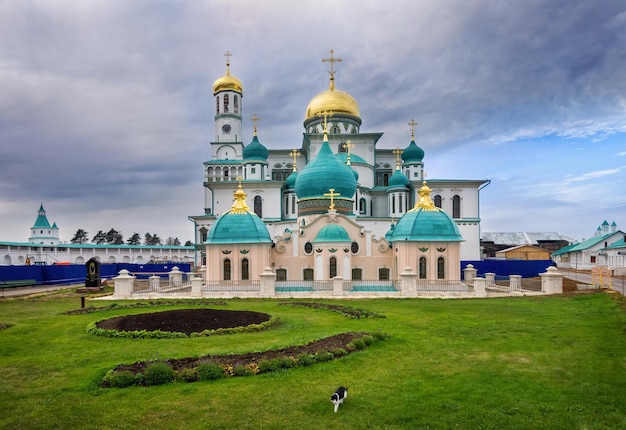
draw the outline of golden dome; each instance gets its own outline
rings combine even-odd
[[[243,86],[240,80],[230,75],[228,70],[226,75],[216,80],[213,85],[213,91],[214,95],[221,91],[229,90],[236,91],[242,94],[243,90]]]
[[[354,98],[344,91],[335,90],[332,85],[331,88],[315,96],[308,105],[306,111],[306,118],[307,120],[316,116],[321,112],[325,111],[332,112],[334,115],[339,114],[348,114],[356,117],[360,117],[359,107]]]

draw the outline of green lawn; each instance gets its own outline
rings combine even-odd
[[[0,300],[0,326],[11,325],[0,331],[0,427],[8,429],[130,429],[145,428],[190,429],[542,429],[626,429],[626,301],[621,295],[605,293],[563,296],[450,300],[390,299],[319,301],[357,307],[381,314],[386,318],[352,319],[328,310],[296,306],[280,306],[276,300],[231,300],[215,308],[264,312],[280,317],[281,325],[262,332],[182,339],[140,339],[99,337],[85,333],[88,322],[114,316],[174,309],[182,306],[163,306],[146,309],[121,309],[78,315],[64,314],[80,306],[79,296],[63,292],[37,298]],[[150,359],[259,351],[303,343],[345,331],[380,331],[391,337],[340,359],[307,367],[266,374],[213,381],[115,389],[97,388],[104,373],[118,364]],[[349,396],[335,415],[329,396],[338,385],[349,386]],[[107,306],[112,302],[88,301],[88,306]]]

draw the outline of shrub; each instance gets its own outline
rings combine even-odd
[[[297,360],[298,365],[303,366],[308,366],[314,363],[315,359],[313,355],[306,354],[302,354],[298,355]]]
[[[262,361],[258,363],[258,373],[265,373],[277,370],[276,366],[275,365],[275,361],[266,360],[262,360]]]
[[[113,372],[109,374],[105,377],[105,382],[108,382],[111,387],[116,388],[123,388],[128,387],[134,385],[139,381],[136,375],[130,371],[122,371],[120,372]]]
[[[348,352],[343,348],[340,348],[334,351],[333,352],[334,356],[338,358],[343,356],[347,355]]]
[[[235,365],[233,369],[233,376],[251,376],[254,374],[250,367],[243,365]]]
[[[146,367],[143,377],[146,385],[150,386],[155,385],[160,385],[165,384],[171,382],[175,379],[175,372],[170,366],[165,363],[160,362],[158,363],[153,363]]]
[[[347,345],[350,348],[356,350],[362,350],[366,348],[366,344],[364,340],[362,339],[355,339]]]
[[[365,344],[367,346],[371,345],[375,340],[372,336],[368,335],[366,335],[361,339]]]
[[[198,380],[199,376],[198,377],[198,373],[195,369],[189,368],[183,368],[178,372],[177,377],[180,380],[186,382],[194,382]]]
[[[220,365],[213,363],[206,363],[201,365],[197,369],[198,379],[201,381],[205,381],[214,380],[222,378],[226,376],[224,370]]]
[[[330,361],[334,359],[334,355],[332,352],[328,351],[319,351],[315,356],[316,361],[319,362],[323,362]]]

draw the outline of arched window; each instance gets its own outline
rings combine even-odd
[[[389,280],[390,276],[390,273],[389,268],[379,268],[378,273],[379,276],[379,280]]]
[[[231,280],[231,260],[229,259],[225,259],[223,262],[223,280]]]
[[[204,227],[203,226],[200,230],[200,240],[203,244],[206,241],[208,233],[208,229]]]
[[[360,268],[352,268],[352,280],[362,280],[362,269]]]
[[[388,186],[389,178],[390,175],[388,173],[384,173],[383,176],[383,186]]]
[[[303,280],[308,281],[312,281],[314,278],[314,272],[312,268],[307,268],[303,269]]]
[[[216,97],[216,114],[219,114],[220,112],[220,102],[219,97]]]
[[[445,279],[445,259],[442,257],[438,257],[437,262],[437,278],[440,279]]]
[[[460,206],[461,200],[460,196],[456,195],[452,197],[452,217],[456,219],[461,217],[460,214],[461,209]]]
[[[284,204],[285,208],[285,213],[288,214],[289,212],[289,196],[285,196]]]
[[[225,93],[223,102],[224,104],[224,112],[229,112],[229,95]]]
[[[399,213],[402,213],[403,211],[403,200],[402,195],[399,195],[398,203],[399,207]]]
[[[359,198],[359,213],[362,214],[366,214],[367,210],[367,206],[365,198],[361,198],[360,200]]]
[[[392,194],[391,197],[391,212],[394,213],[395,213],[395,194]]]
[[[262,197],[260,196],[255,196],[254,201],[254,211],[260,219],[261,217],[262,219]]]
[[[427,277],[427,262],[426,257],[420,257],[419,262],[419,279],[426,279]]]
[[[234,95],[233,101],[234,107],[234,113],[238,114],[239,110],[239,99],[237,95]]]
[[[247,258],[245,258],[241,260],[241,279],[244,280],[249,280],[249,262]]]
[[[338,126],[333,126],[332,129],[332,134],[339,134],[340,131]]]
[[[283,268],[284,269],[276,269],[276,281],[286,281],[287,279],[287,270]]]
[[[337,276],[337,260],[334,256],[330,258],[329,263],[329,274],[331,279]]]
[[[439,208],[442,208],[442,197],[439,195],[435,195],[434,198],[434,205]]]

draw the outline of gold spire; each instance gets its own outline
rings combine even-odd
[[[237,214],[243,214],[251,212],[246,202],[247,194],[243,191],[242,184],[242,179],[243,179],[240,175],[237,179],[239,182],[238,189],[234,192],[234,196],[235,200],[234,204],[232,205],[230,213]]]
[[[335,189],[332,188],[328,190],[331,192],[323,194],[324,197],[330,197],[330,203],[329,210],[335,210],[334,197],[340,196],[340,193],[335,193]]]
[[[294,149],[288,154],[293,157],[293,172],[296,172],[297,170],[296,166],[297,158],[300,154],[300,153],[298,150]]]
[[[399,148],[398,147],[392,151],[392,155],[393,153],[396,157],[396,170],[400,170],[400,156],[403,152],[404,151]]]
[[[330,49],[330,58],[328,59],[322,59],[322,62],[329,62],[330,64],[330,70],[328,71],[330,75],[330,89],[331,91],[335,89],[334,80],[334,73],[335,75],[334,64],[336,62],[340,62],[343,60],[340,58],[334,58],[333,53],[334,55],[334,50]]]
[[[250,117],[250,119],[253,123],[253,135],[256,136],[257,136],[257,123],[262,120],[261,119],[257,117],[256,112],[251,119]]]
[[[411,140],[415,140],[414,139],[415,134],[414,136],[415,127],[419,124],[413,120],[415,119],[411,119],[411,121],[407,124],[410,126],[411,130]]]
[[[350,157],[351,153],[350,150],[356,145],[350,142],[352,141],[348,140],[344,145],[347,150],[347,160],[346,164],[349,165],[351,164]]]
[[[427,211],[438,211],[441,209],[437,208],[432,200],[431,201],[430,195],[432,190],[428,187],[425,179],[424,178],[423,185],[418,191],[419,197],[417,202],[412,210],[421,209]]]

